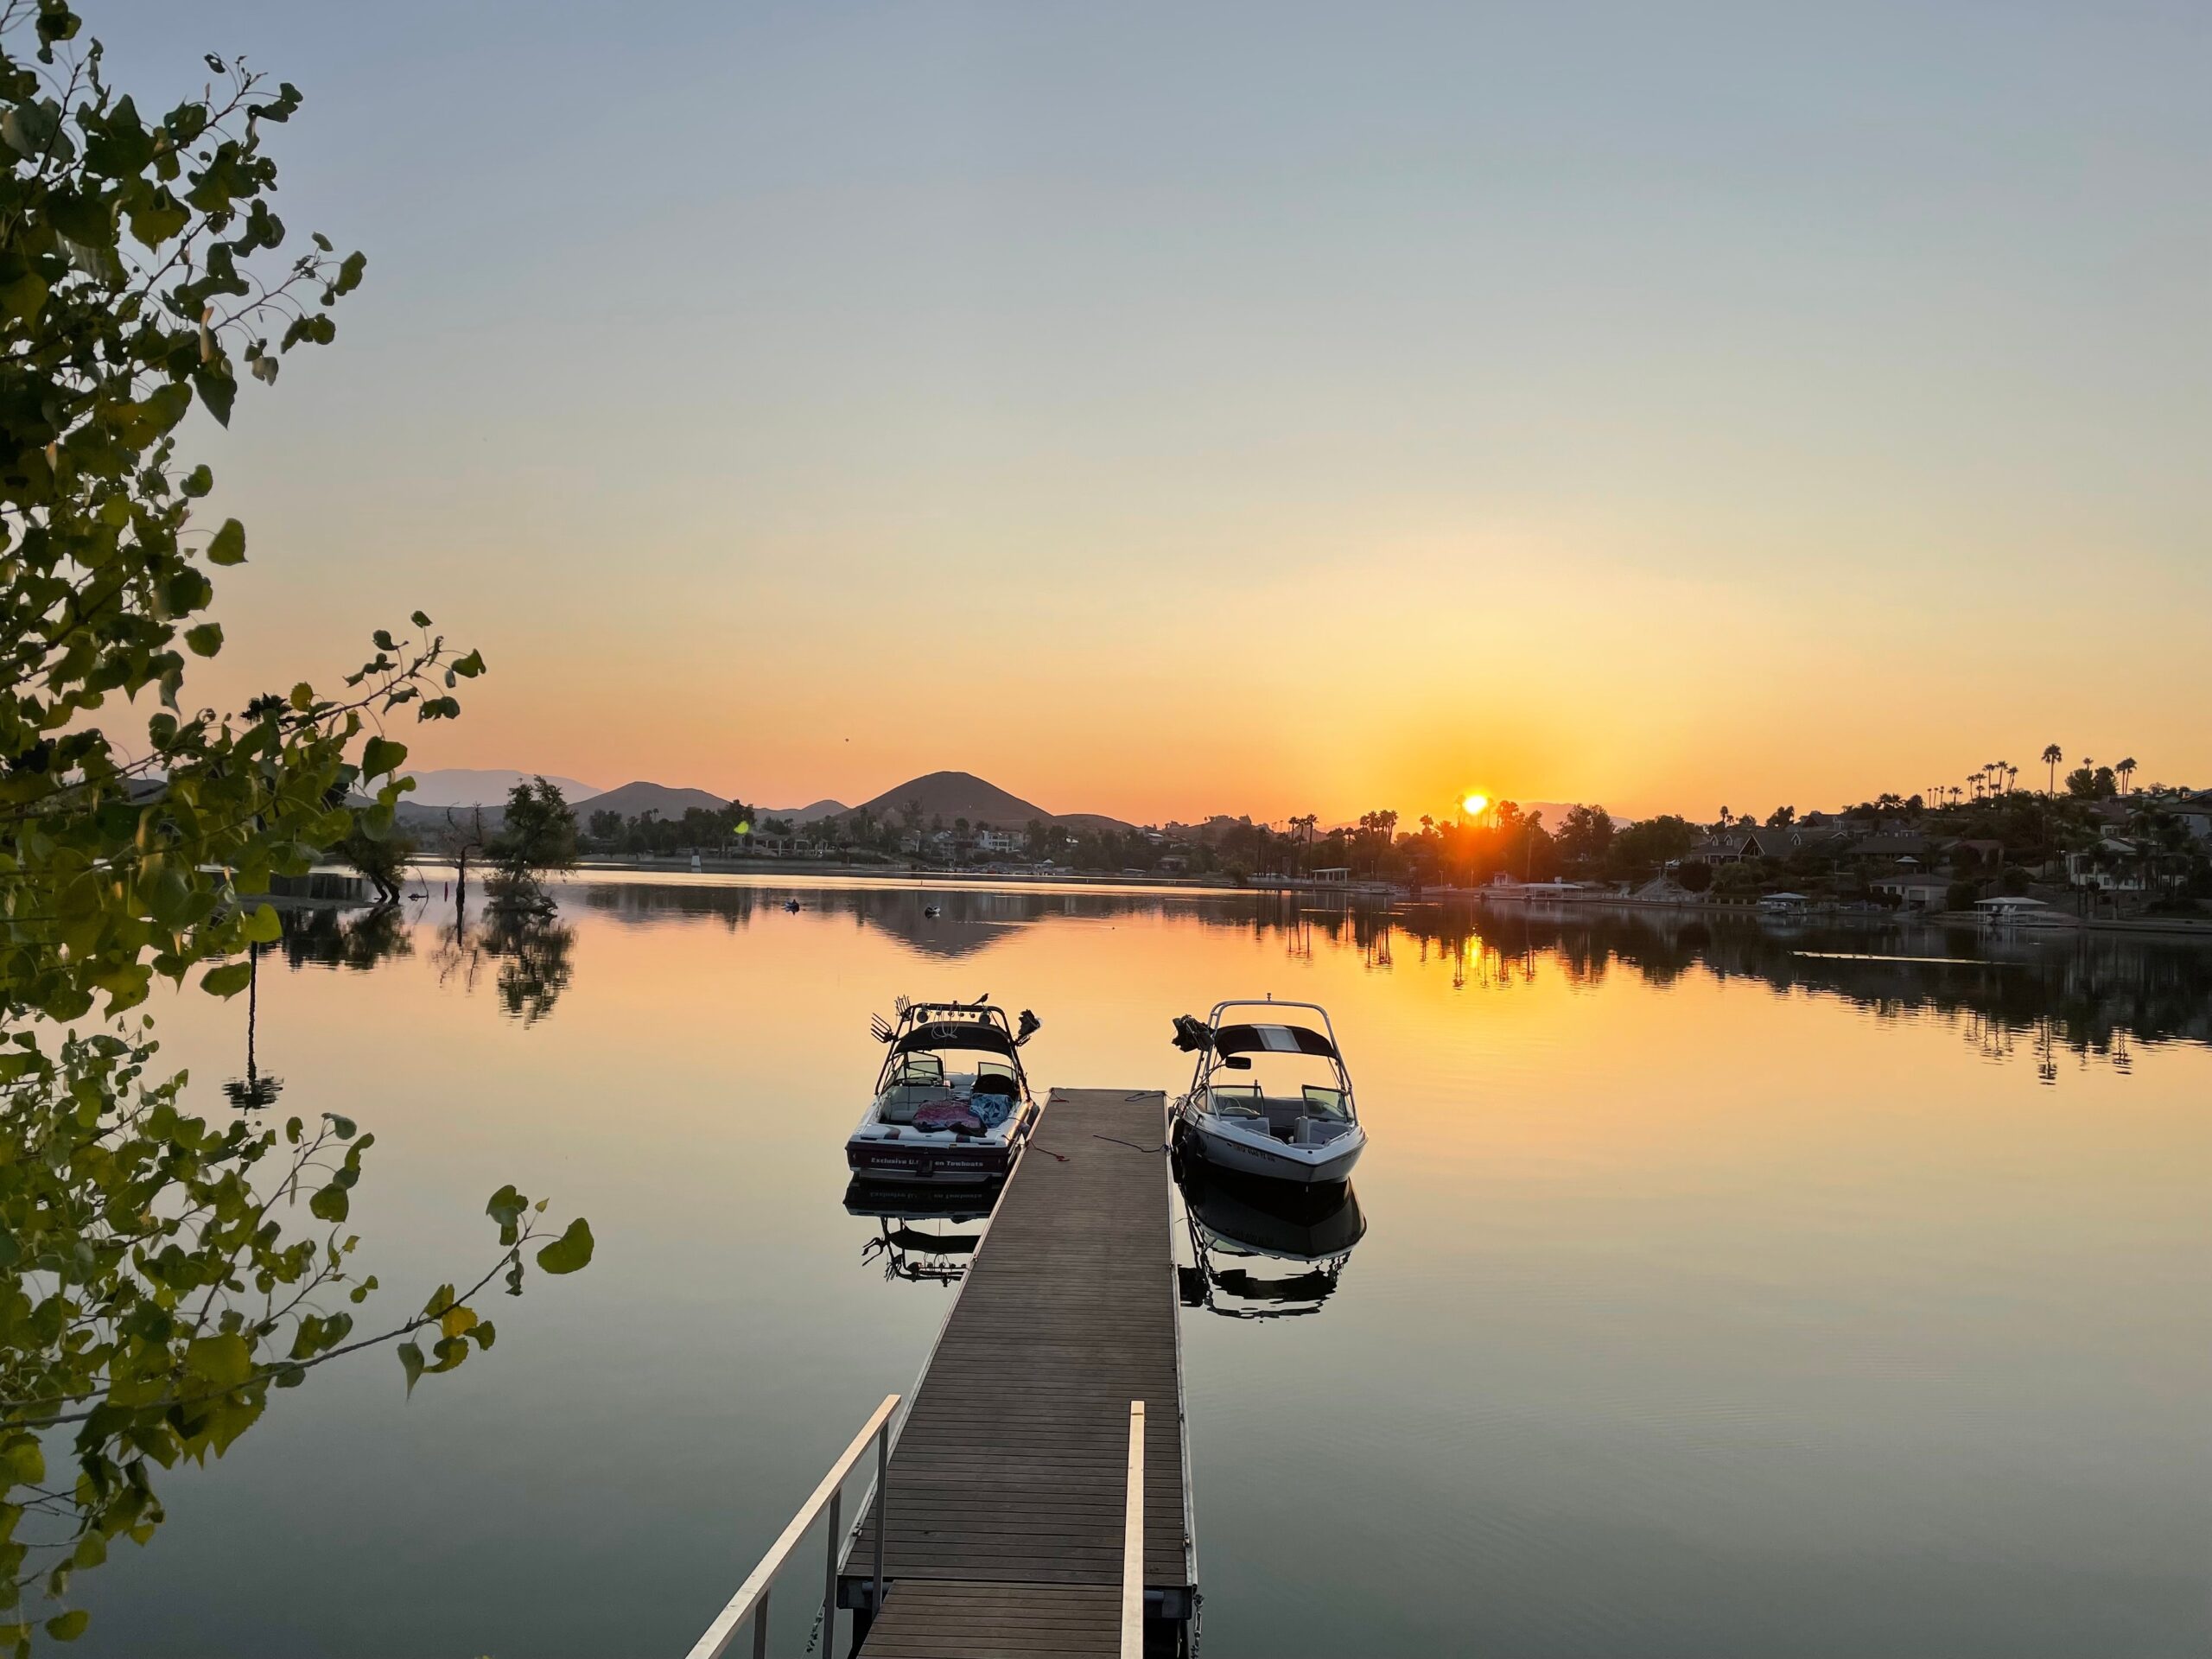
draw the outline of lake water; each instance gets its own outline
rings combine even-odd
[[[842,1148],[880,1058],[868,1020],[896,996],[990,998],[1045,1020],[1027,1055],[1037,1085],[1179,1085],[1169,1018],[1236,994],[1321,1001],[1335,1017],[1372,1140],[1355,1183],[1367,1228],[1336,1276],[1183,1314],[1205,1656],[2203,1655],[2212,1625],[2212,951],[2101,937],[1992,942],[1929,930],[1781,933],[1647,912],[1561,921],[1418,907],[1358,914],[1259,896],[898,887],[634,877],[562,886],[560,932],[517,956],[455,942],[436,884],[396,928],[312,927],[262,961],[257,1065],[284,1081],[277,1111],[344,1111],[378,1137],[353,1212],[386,1322],[494,1255],[484,1198],[505,1179],[594,1223],[595,1263],[497,1306],[498,1348],[406,1397],[388,1352],[323,1369],[208,1469],[167,1476],[168,1526],[78,1582],[101,1655],[629,1655],[683,1652],[878,1399],[909,1387],[954,1289],[893,1270],[959,1259],[882,1250],[878,1221],[846,1212]],[[200,1109],[226,1115],[221,1084],[245,1072],[245,1009],[188,992],[164,1010],[165,1058],[191,1066]],[[806,1621],[787,1604],[776,1650],[801,1651]]]

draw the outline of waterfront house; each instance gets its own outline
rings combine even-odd
[[[1899,909],[1907,912],[1936,912],[1945,909],[1952,879],[1943,874],[1923,870],[1906,870],[1870,877],[1868,885],[1872,893],[1895,899]]]
[[[1854,862],[1868,865],[1891,864],[1906,868],[1925,867],[1934,853],[1931,842],[1924,836],[1893,830],[1878,830],[1845,849],[1845,855]]]
[[[2094,848],[2070,851],[2063,855],[2067,878],[2070,886],[2102,893],[2140,893],[2147,888],[2144,850],[2132,841],[2106,835]]]

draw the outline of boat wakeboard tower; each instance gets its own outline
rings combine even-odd
[[[1306,1185],[1338,1185],[1348,1179],[1365,1145],[1351,1084],[1327,1013],[1319,1004],[1268,1001],[1230,1000],[1216,1005],[1207,1020],[1184,1014],[1174,1020],[1174,1045],[1197,1057],[1191,1088],[1175,1104],[1174,1137],[1183,1157],[1238,1174]]]
[[[1001,1180],[1010,1173],[1039,1116],[1019,1051],[1042,1025],[1032,1011],[1021,1010],[1018,1030],[1002,1010],[982,997],[970,1002],[914,1002],[902,996],[894,1004],[894,1019],[872,1016],[871,1032],[887,1048],[870,1104],[847,1144],[848,1166],[855,1177],[869,1182],[979,1185]]]

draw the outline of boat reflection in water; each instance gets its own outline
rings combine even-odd
[[[886,1278],[951,1285],[963,1279],[1004,1183],[1001,1181],[978,1186],[937,1187],[872,1182],[855,1177],[846,1190],[843,1204],[848,1214],[876,1218],[880,1233],[862,1244],[862,1261],[881,1262]]]
[[[1195,1266],[1178,1268],[1182,1304],[1234,1319],[1274,1319],[1313,1314],[1336,1290],[1353,1249],[1366,1231],[1366,1222],[1351,1183],[1313,1188],[1245,1178],[1201,1166],[1184,1166],[1177,1175]]]

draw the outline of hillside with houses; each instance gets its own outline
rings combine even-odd
[[[1141,827],[1096,813],[1057,814],[970,773],[944,771],[914,779],[852,808],[830,800],[782,812],[694,789],[633,782],[576,805],[579,849],[588,859],[688,859],[1027,874],[1140,876],[1241,884],[1339,886],[1666,905],[1843,909],[1936,914],[2016,898],[2081,917],[2212,917],[2212,792],[2163,785],[2127,788],[2132,769],[2082,766],[2061,779],[2053,763],[2046,788],[2020,788],[2015,769],[1983,768],[1974,788],[1880,798],[1833,810],[1780,807],[1762,817],[1722,810],[1707,823],[1665,815],[1625,823],[1597,805],[1486,804],[1483,811],[1407,820],[1386,809],[1324,830],[1317,813],[1270,823],[1228,815]],[[416,808],[403,818],[425,852],[449,852],[498,836],[499,809]]]

